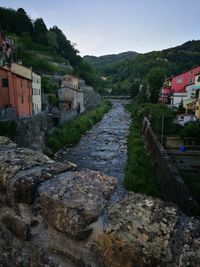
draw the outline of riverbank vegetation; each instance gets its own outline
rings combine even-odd
[[[180,140],[189,142],[190,141],[197,145],[199,144],[199,122],[193,122],[189,123],[184,126],[177,125],[175,122],[175,112],[163,105],[157,104],[139,104],[136,101],[127,107],[132,116],[132,123],[129,130],[128,143],[128,157],[125,171],[124,184],[125,188],[132,191],[142,193],[156,197],[162,197],[158,187],[156,177],[151,159],[146,150],[143,139],[140,132],[142,121],[145,116],[149,119],[152,128],[158,139],[165,139],[166,136],[179,136]],[[199,176],[194,174],[186,174],[181,176],[197,201],[200,203],[200,189]],[[161,132],[163,127],[163,133]]]
[[[145,148],[144,142],[141,135],[140,130],[141,125],[140,124],[141,120],[140,113],[140,107],[136,104],[132,104],[127,108],[131,112],[132,120],[131,125],[129,129],[128,144],[128,157],[125,171],[124,184],[125,188],[131,191],[142,193],[156,197],[162,197],[160,192],[157,185],[155,172],[154,172],[151,160]]]
[[[110,109],[112,105],[110,101],[104,101],[100,106],[95,109],[81,115],[63,125],[60,125],[53,133],[48,135],[47,139],[48,141],[48,145],[50,148],[54,153],[66,146],[72,145],[76,143],[80,140],[81,136],[85,134],[93,125],[100,121],[105,113]]]

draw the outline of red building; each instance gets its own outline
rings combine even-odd
[[[11,69],[7,69],[0,67],[0,108],[12,107],[15,109],[16,113],[19,117],[22,117],[32,115],[32,96],[31,79],[22,76],[11,71]]]
[[[195,77],[199,72],[200,74],[200,66],[196,66],[187,71],[184,72],[171,78],[166,79],[162,89],[161,102],[166,104],[168,96],[174,93],[181,93],[185,92],[185,89],[187,85],[194,84],[195,82]]]

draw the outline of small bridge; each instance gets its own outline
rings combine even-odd
[[[120,99],[126,100],[130,100],[131,98],[131,96],[129,95],[103,95],[102,98],[107,99],[117,99],[122,100]]]

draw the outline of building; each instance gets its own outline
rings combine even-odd
[[[66,86],[72,88],[76,90],[78,89],[78,78],[76,76],[65,74],[67,75],[63,76],[63,78],[62,82],[61,87],[65,87]]]
[[[42,111],[41,94],[41,76],[37,74],[34,72],[32,72],[32,100],[33,110],[33,114],[37,114],[41,112]]]
[[[171,89],[174,92],[181,92],[185,91],[185,87],[188,85],[194,84],[195,82],[195,77],[200,71],[200,66],[197,66],[193,68],[180,74],[175,76],[172,78]]]
[[[85,85],[85,81],[83,80],[79,80],[76,76],[70,75],[69,76],[68,74],[64,76],[63,79],[61,87],[58,91],[59,109],[61,110],[68,109],[78,109],[76,108],[80,106],[80,112],[82,113],[84,110],[84,106],[83,99],[84,99],[83,95],[83,91],[80,86],[80,81],[82,85]]]
[[[31,70],[17,64],[12,64],[11,68],[6,68],[0,67],[0,108],[5,108],[11,107],[15,109],[17,116],[21,117],[28,116],[32,115],[32,96],[31,79],[32,81],[31,74]]]
[[[196,75],[195,78],[195,82],[194,89],[196,93],[195,96],[196,96],[196,100],[195,113],[195,117],[196,115],[197,119],[200,119],[200,73]]]
[[[178,107],[181,101],[185,100],[191,97],[192,92],[194,83],[195,83],[195,77],[199,72],[200,74],[200,66],[198,66],[191,68],[191,69],[173,77],[166,79],[162,89],[161,102],[165,104],[167,104],[171,103],[172,106]]]

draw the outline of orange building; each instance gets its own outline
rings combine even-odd
[[[11,69],[7,69],[2,67],[0,67],[0,108],[12,107],[15,109],[16,113],[19,117],[22,117],[32,115],[32,97],[31,78],[28,78],[30,77],[24,75],[20,75],[15,72],[11,71],[12,67]]]

